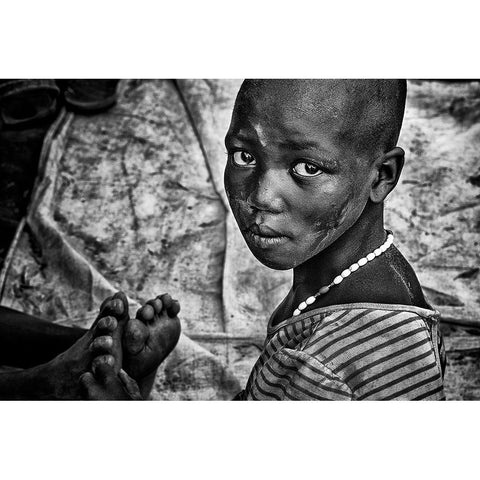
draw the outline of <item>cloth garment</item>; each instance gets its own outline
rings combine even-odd
[[[264,348],[250,375],[246,388],[234,399],[241,400],[444,400],[443,377],[445,366],[445,356],[442,339],[438,326],[438,311],[411,306],[365,303],[332,306],[316,309],[288,319],[273,327],[269,322]]]

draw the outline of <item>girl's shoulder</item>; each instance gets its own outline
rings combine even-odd
[[[300,368],[326,372],[339,384],[345,384],[354,399],[441,398],[443,394],[443,371],[441,357],[436,339],[439,315],[437,311],[409,305],[370,303],[358,303],[322,307],[288,319],[281,324],[270,328],[267,342],[276,347],[267,349],[282,355],[287,352],[296,362],[291,359],[287,366],[289,370],[296,371]],[[302,369],[302,377],[306,376]]]
[[[366,321],[371,322],[385,318],[399,318],[404,315],[412,320],[421,319],[429,323],[438,323],[439,317],[439,312],[431,307],[427,304],[426,308],[412,305],[369,302],[357,302],[351,303],[324,306],[312,309],[297,316],[293,316],[275,324],[272,321],[273,314],[270,319],[267,330],[269,335],[283,328],[288,325],[300,324],[305,328],[313,329],[326,328],[327,325],[334,323],[338,324],[348,322],[358,325]]]

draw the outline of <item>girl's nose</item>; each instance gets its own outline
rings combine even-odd
[[[278,172],[270,170],[270,171],[263,172],[257,176],[255,186],[250,193],[247,199],[247,204],[254,209],[261,211],[266,211],[272,213],[281,213],[283,208],[283,201],[280,193],[281,189],[281,185]]]

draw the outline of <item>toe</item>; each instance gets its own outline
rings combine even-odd
[[[115,359],[112,355],[106,354],[95,357],[92,362],[92,370],[94,374],[95,375],[96,375],[97,369],[102,365],[107,365],[113,368],[115,365]]]
[[[100,313],[107,305],[108,304],[109,304],[113,297],[111,296],[110,296],[106,298],[102,303],[100,307]]]
[[[112,365],[111,365],[107,363],[100,363],[97,367],[95,373],[95,378],[99,381],[104,384],[104,385],[113,380],[116,378],[116,375]]]
[[[100,336],[95,338],[90,345],[90,350],[94,355],[107,354],[112,352],[113,345],[113,341],[112,337],[108,335],[103,335],[105,336]]]
[[[115,317],[108,316],[106,317],[102,317],[98,322],[95,327],[94,332],[94,336],[99,336],[111,333],[117,328],[118,323]]]
[[[128,300],[123,292],[118,292],[112,297],[110,297],[103,302],[100,310],[101,314],[99,315],[112,315],[118,317],[122,317],[118,319],[120,320],[128,316]]]
[[[110,306],[112,313],[112,314],[121,316],[124,312],[124,308],[123,303],[120,298],[113,298],[111,302],[110,301]]]
[[[167,312],[170,317],[176,317],[180,311],[180,303],[177,301],[179,300],[172,300],[172,302],[170,308],[167,309]]]
[[[116,303],[115,308],[116,308],[116,312],[119,316],[120,315],[128,314],[128,301],[126,296],[123,291],[118,291],[113,297]]]
[[[164,308],[168,310],[171,306],[172,302],[172,297],[167,293],[162,295],[161,295],[158,297],[162,302]]]
[[[162,294],[164,295],[160,295],[157,297],[160,301],[161,300],[163,308],[168,311],[171,308],[173,300],[170,294],[166,293]]]
[[[148,304],[142,307],[137,311],[136,318],[143,321],[148,322],[152,321],[154,317],[155,313],[154,307],[152,305]]]
[[[110,297],[104,301],[101,306],[100,310],[99,317],[115,315],[115,303],[116,301],[112,298]]]
[[[87,373],[82,374],[79,379],[80,384],[85,387],[88,387],[95,383],[95,379],[94,375],[90,372],[85,372]]]
[[[93,389],[97,386],[97,382],[94,376],[91,372],[87,372],[83,374],[82,374],[79,379],[79,383],[83,397],[86,398],[90,398],[92,390]]]
[[[125,349],[129,354],[134,355],[140,352],[144,347],[149,335],[149,329],[141,320],[137,319],[131,319],[126,325],[123,337],[123,344]]]
[[[163,308],[163,304],[161,300],[157,296],[157,298],[150,300],[146,302],[147,304],[152,306],[156,314],[160,314]]]

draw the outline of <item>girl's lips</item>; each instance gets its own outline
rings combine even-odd
[[[274,247],[284,243],[288,240],[288,237],[276,234],[277,235],[273,235],[271,230],[267,231],[268,235],[260,234],[260,230],[257,228],[249,228],[244,231],[244,236],[248,243],[258,248],[262,248],[262,249]],[[266,231],[263,229],[262,233]]]
[[[254,234],[263,237],[272,237],[270,238],[278,237],[282,237],[286,236],[279,232],[264,224],[260,224],[254,223],[249,226],[247,230],[251,231]]]

